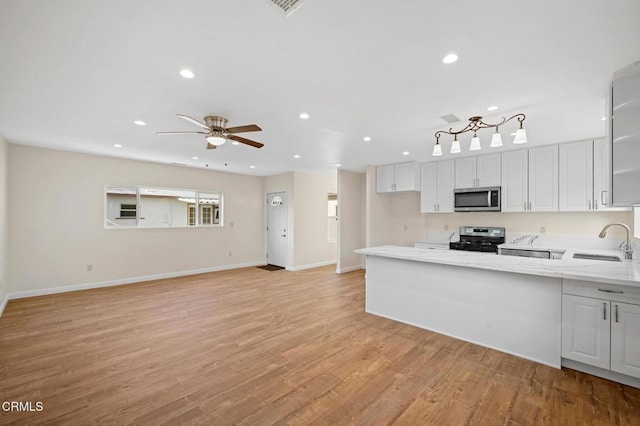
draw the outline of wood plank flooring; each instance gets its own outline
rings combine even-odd
[[[273,271],[251,268],[12,301],[0,319],[0,401],[42,401],[43,412],[0,412],[0,424],[236,424],[290,424],[507,425],[640,424],[640,390],[570,370],[557,370],[499,352],[364,313],[364,273],[360,271],[336,276],[333,266],[298,272]]]

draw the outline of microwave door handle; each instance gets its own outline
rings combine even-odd
[[[488,200],[487,202],[487,206],[490,207],[492,206],[491,199],[492,191],[488,190],[490,191],[487,191]]]

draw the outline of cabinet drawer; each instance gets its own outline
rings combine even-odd
[[[640,287],[625,286],[577,280],[562,279],[562,293],[599,299],[640,305]]]

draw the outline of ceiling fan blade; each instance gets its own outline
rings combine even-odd
[[[217,147],[217,146],[210,143],[207,143],[206,149],[216,149]]]
[[[210,130],[210,128],[205,124],[191,117],[185,115],[179,114],[177,114],[177,116],[195,125],[205,129]]]
[[[225,129],[226,133],[239,133],[248,132],[261,131],[262,129],[258,126],[254,124],[250,124],[252,125],[247,125],[234,127]]]
[[[168,135],[187,134],[208,134],[208,132],[188,131],[172,131],[168,132],[156,132],[157,135]]]
[[[232,140],[245,144],[258,148],[260,148],[264,146],[264,144],[244,138],[239,136],[233,135],[228,135],[227,138],[228,139]]]

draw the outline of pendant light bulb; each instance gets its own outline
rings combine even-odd
[[[498,127],[496,127],[496,131],[492,136],[490,147],[499,147],[503,146],[501,135],[499,132]]]

